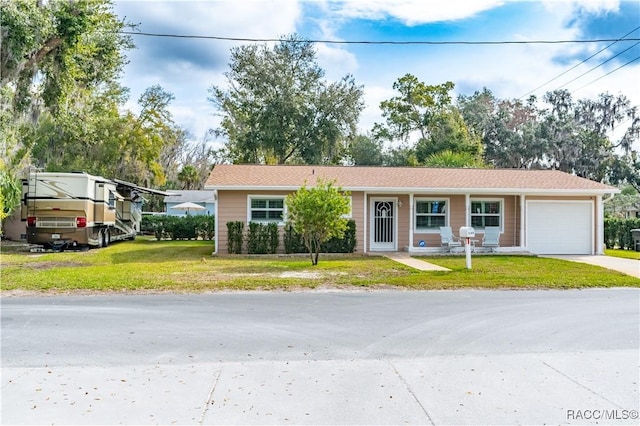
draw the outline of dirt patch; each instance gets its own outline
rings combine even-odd
[[[89,266],[86,264],[75,262],[69,262],[67,261],[63,262],[59,262],[49,261],[47,262],[35,262],[23,263],[21,266],[25,268],[37,270],[46,270],[54,268],[67,267],[80,267]]]

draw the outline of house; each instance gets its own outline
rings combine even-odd
[[[457,169],[406,167],[366,167],[294,165],[217,165],[206,182],[205,189],[216,191],[216,253],[227,252],[227,221],[275,221],[283,226],[287,215],[285,197],[303,185],[314,185],[318,178],[333,180],[350,194],[352,210],[350,216],[356,222],[357,252],[392,251],[427,252],[440,250],[439,227],[450,226],[456,235],[460,226],[475,227],[477,238],[481,239],[485,226],[498,226],[500,230],[500,251],[528,251],[539,254],[603,254],[604,199],[620,191],[613,187],[555,170],[491,169]]]
[[[171,195],[164,198],[166,209],[166,214],[176,216],[183,216],[187,214],[194,215],[213,215],[215,212],[215,191],[209,190],[185,190],[175,191],[171,190]],[[189,209],[188,211],[185,209],[176,209],[173,207],[186,202],[190,202],[200,206],[204,209]]]

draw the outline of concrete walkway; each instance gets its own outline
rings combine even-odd
[[[545,257],[571,261],[585,263],[594,265],[621,272],[634,277],[640,278],[640,260],[622,258],[602,255],[595,256],[583,255],[545,255],[539,257]]]
[[[392,260],[410,267],[417,269],[421,271],[450,271],[450,269],[446,268],[421,260],[411,257],[409,253],[405,252],[390,252],[388,253],[383,253],[383,257],[384,256]]]

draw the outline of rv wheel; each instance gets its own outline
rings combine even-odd
[[[109,230],[105,230],[105,239],[104,247],[105,247],[109,246],[110,242],[110,232]]]
[[[98,234],[98,247],[105,247],[105,237],[104,232],[102,229]]]

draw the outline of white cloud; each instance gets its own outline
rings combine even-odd
[[[474,15],[478,13],[505,4],[500,0],[449,0],[445,1],[439,0],[398,0],[394,1],[382,0],[346,0],[332,3],[330,4],[338,14],[346,18],[376,19],[383,19],[389,17],[397,19],[410,26],[420,24],[463,19]]]

